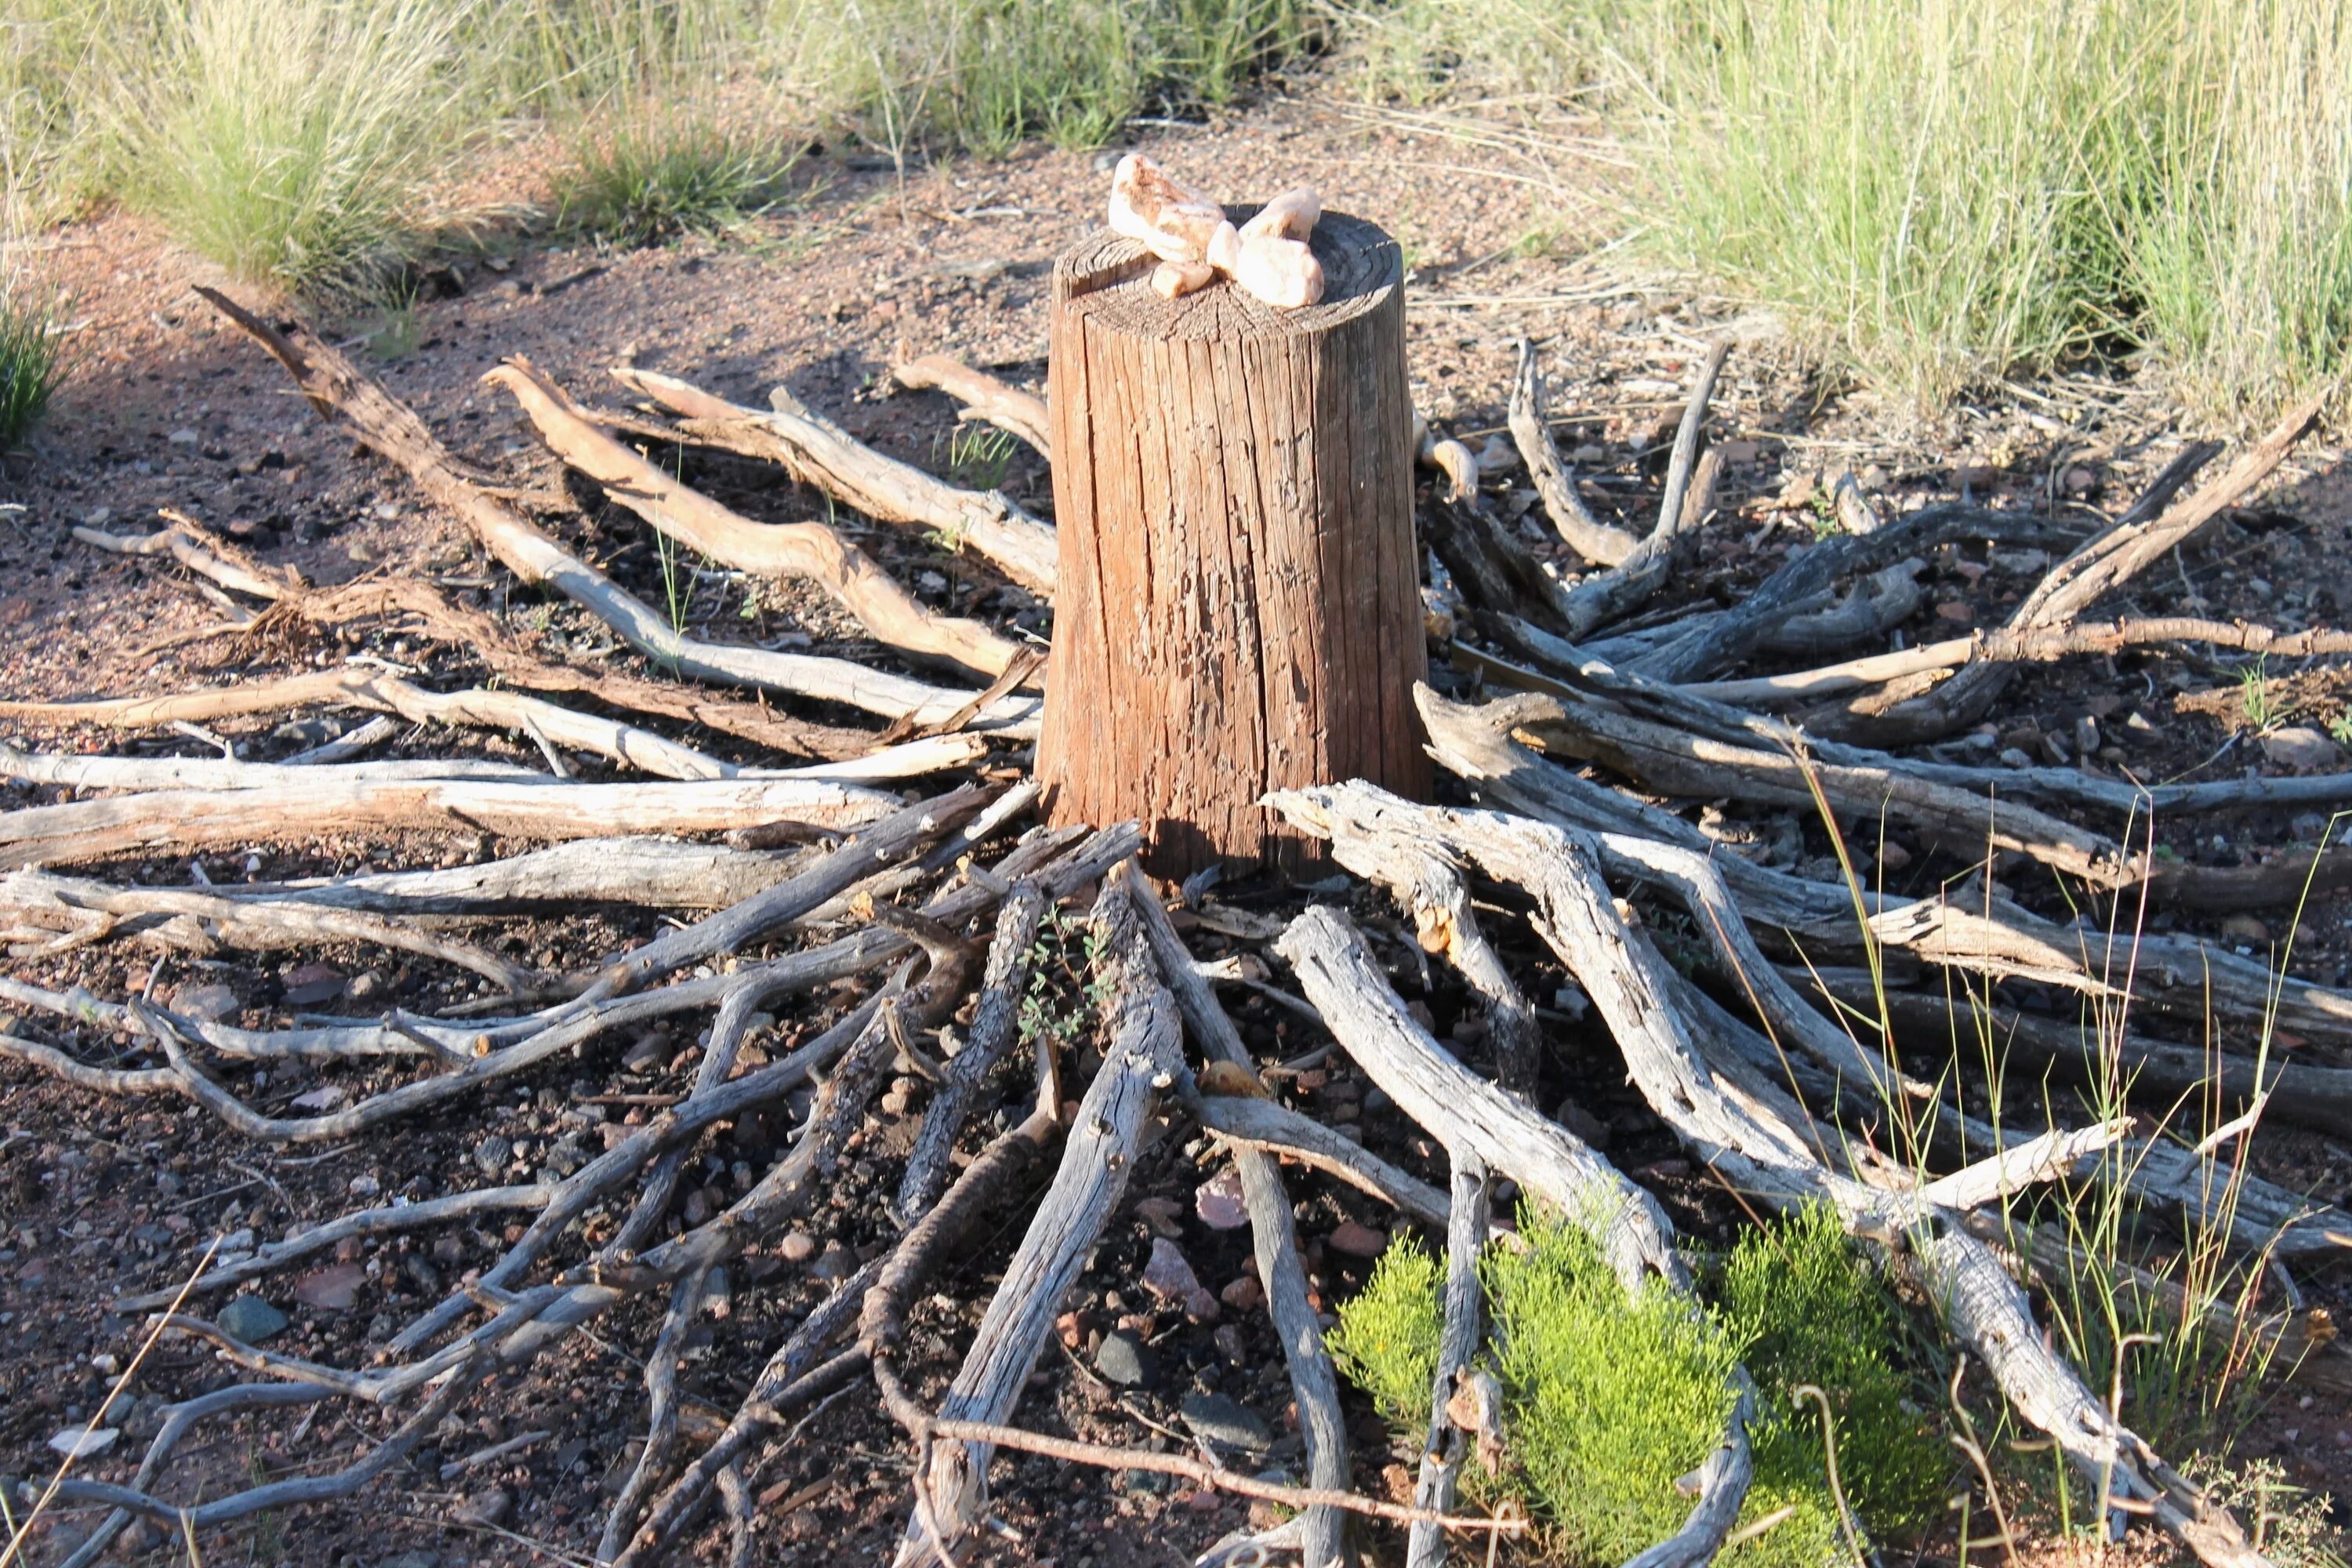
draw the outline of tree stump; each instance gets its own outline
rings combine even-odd
[[[1139,246],[1102,230],[1059,258],[1054,276],[1049,396],[1058,553],[1055,626],[1037,768],[1055,823],[1141,820],[1150,870],[1173,878],[1216,862],[1297,872],[1323,863],[1324,847],[1282,826],[1258,802],[1269,791],[1360,777],[1425,799],[1433,779],[1411,693],[1427,668],[1412,493],[1412,416],[1404,359],[1402,262],[1398,245],[1371,223],[1326,213],[1311,241],[1328,279],[1322,303],[1280,311],[1223,282],[1171,302],[1148,287],[1153,261]]]

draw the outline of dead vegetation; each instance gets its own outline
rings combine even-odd
[[[0,985],[22,1021],[0,1054],[89,1094],[180,1100],[267,1148],[379,1139],[634,1031],[709,1018],[685,1093],[605,1129],[604,1148],[555,1179],[361,1208],[116,1303],[235,1369],[235,1383],[170,1405],[135,1464],[91,1449],[16,1499],[11,1551],[83,1567],[142,1521],[200,1541],[224,1525],[386,1482],[511,1373],[640,1306],[645,1441],[583,1548],[598,1562],[645,1568],[716,1523],[731,1563],[752,1560],[761,1522],[752,1476],[842,1390],[870,1387],[911,1450],[901,1561],[954,1563],[981,1545],[995,1453],[1161,1475],[1298,1510],[1212,1550],[1297,1550],[1316,1568],[1362,1549],[1361,1520],[1407,1527],[1411,1562],[1532,1550],[1527,1518],[1463,1510],[1457,1479],[1492,1425],[1458,1380],[1480,1357],[1479,1254],[1496,1179],[1591,1231],[1622,1287],[1701,1312],[1686,1237],[1654,1194],[1537,1103],[1550,1032],[1588,1005],[1643,1100],[1708,1178],[1752,1209],[1824,1210],[1869,1247],[2097,1499],[2091,1519],[2145,1521],[2214,1568],[2264,1563],[2258,1525],[2217,1504],[2116,1407],[2121,1347],[2046,1331],[2068,1271],[2137,1268],[2119,1248],[2102,1257],[2035,1195],[2110,1192],[2213,1266],[2209,1279],[2140,1271],[2184,1331],[2225,1315],[2246,1376],[2348,1385],[2326,1314],[2303,1310],[2291,1274],[2341,1258],[2352,1219],[2253,1174],[2244,1150],[2273,1121],[2345,1140],[2352,995],[2132,918],[2144,908],[2287,911],[2352,866],[2326,842],[2248,867],[2180,864],[2105,821],[2352,804],[2352,773],[2144,787],[2095,763],[1988,766],[1914,753],[1979,722],[2024,662],[2196,644],[2316,655],[2339,634],[2093,612],[2253,493],[2313,423],[2315,402],[2215,468],[2207,449],[2087,538],[2039,517],[1948,504],[1882,521],[1866,503],[1724,607],[1677,603],[1676,574],[1711,507],[1705,421],[1725,348],[1697,361],[1653,528],[1597,521],[1551,438],[1530,351],[1510,425],[1551,527],[1586,568],[1564,574],[1480,495],[1475,461],[1424,506],[1432,633],[1453,693],[1416,693],[1447,806],[1339,782],[1267,803],[1371,889],[1265,917],[1185,887],[1172,913],[1240,951],[1204,963],[1133,863],[1141,826],[1031,826],[1035,658],[992,626],[930,611],[826,525],[750,523],[647,457],[696,443],[771,460],[876,523],[930,531],[1018,585],[1051,595],[1052,527],[998,493],[962,489],[873,453],[782,395],[768,414],[625,367],[615,377],[649,405],[599,410],[518,362],[490,372],[567,464],[665,536],[748,572],[809,581],[924,674],[694,638],[533,520],[528,497],[452,456],[424,423],[325,342],[211,294],[318,409],[453,516],[516,578],[564,595],[652,663],[651,677],[569,664],[416,580],[316,591],[187,522],[86,545],[169,559],[220,594],[219,638],[303,636],[367,621],[466,649],[499,684],[447,692],[355,666],[214,689],[0,709],[17,723],[130,731],[326,706],[521,733],[549,766],[357,759],[362,744],[270,763],[5,752],[0,765],[60,797],[0,814],[0,910],[23,960],[130,940],[211,954],[346,943],[411,953],[478,983],[446,1006],[248,1031],[155,998]],[[1158,1120],[1197,1122],[1232,1162],[1302,1436],[1299,1475],[1276,1481],[1220,1457],[1052,1435],[1022,1424],[1022,1398]],[[1421,1470],[1397,1497],[1369,1492],[1300,1254],[1288,1163],[1337,1176],[1448,1235],[1444,1340]],[[686,1342],[707,1316],[725,1333],[747,1258],[807,1219],[870,1124],[928,1106],[899,1155],[895,1240],[843,1274],[723,1405],[690,1373]],[[324,1252],[499,1211],[524,1216],[493,1258],[341,1363],[266,1349],[236,1292]],[[1448,1168],[1443,1191],[1265,1093],[1274,1076],[1228,1017],[1217,987],[1269,985],[1267,959],[1297,984],[1283,1005],[1382,1092]],[[442,840],[484,833],[555,847],[480,863],[191,889],[112,882],[66,869],[356,826]],[[2061,557],[1998,629],[1887,657],[1842,658],[1917,607],[1904,564],[1953,541],[2030,541]],[[337,1468],[194,1497],[173,1468],[212,1422],[311,1418],[331,1403],[374,1439]],[[499,910],[593,903],[707,911],[591,967],[518,964],[469,936]],[[1705,1563],[1743,1526],[1757,1393],[1735,1366],[1718,1442],[1693,1459],[1684,1522],[1632,1560],[1646,1568]],[[976,1247],[1003,1256],[997,1285],[953,1369],[908,1363],[908,1318],[945,1258]],[[1787,869],[1726,847],[1664,801],[1825,824],[1839,860]],[[1076,1038],[1024,1024],[1044,921],[1089,910]],[[1896,834],[1981,874],[1943,897],[1873,892],[1848,840]],[[2109,1086],[2087,1119],[1988,1080],[1969,1037],[1981,1017],[2011,1051]],[[1433,1036],[1395,982],[1436,957],[1477,1003],[1487,1076]],[[690,1163],[722,1130],[791,1104],[796,1125],[772,1162],[713,1202]],[[902,368],[1034,441],[1043,410],[961,366]],[[293,1060],[338,1088],[308,1104],[257,1105],[242,1075]],[[2027,868],[2078,893],[2093,919],[2062,925],[2000,889]],[[771,768],[726,763],[656,728],[698,725],[797,761]],[[2096,1026],[2003,1013],[2000,985],[2021,979],[2064,996]],[[777,1007],[819,996],[826,1021],[769,1052]],[[580,752],[662,781],[589,784],[567,776]],[[887,722],[877,731],[793,716],[812,700]],[[2215,1114],[2185,1140],[2168,1110],[2187,1090]],[[975,1222],[1013,1210],[1009,1245]]]

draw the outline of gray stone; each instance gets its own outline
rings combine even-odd
[[[172,997],[173,1009],[185,1016],[201,1021],[216,1021],[236,1013],[241,1005],[234,991],[223,984],[183,984],[173,991]]]
[[[283,1331],[289,1321],[287,1315],[263,1300],[250,1295],[240,1295],[221,1310],[216,1320],[217,1327],[233,1338],[244,1343],[257,1344]]]
[[[491,1134],[477,1144],[473,1152],[473,1159],[478,1168],[487,1176],[496,1177],[506,1172],[515,1156],[512,1141],[502,1135]]]
[[[2263,736],[2259,744],[2266,759],[2273,764],[2297,772],[2322,771],[2340,764],[2344,752],[2331,738],[2315,729],[2298,726],[2279,729]]]
[[[378,1564],[378,1568],[437,1568],[438,1558],[434,1552],[424,1551],[411,1551],[384,1559]]]
[[[1108,1383],[1124,1387],[1147,1387],[1156,1379],[1157,1372],[1156,1356],[1135,1334],[1124,1330],[1115,1330],[1105,1334],[1096,1354],[1096,1369]]]
[[[511,1512],[514,1501],[512,1494],[503,1487],[494,1487],[467,1499],[452,1512],[453,1522],[479,1527],[494,1527],[503,1524]]]
[[[1253,1453],[1264,1453],[1273,1441],[1270,1428],[1261,1417],[1231,1397],[1218,1393],[1199,1393],[1187,1394],[1180,1403],[1180,1411],[1186,1426],[1202,1441]]]

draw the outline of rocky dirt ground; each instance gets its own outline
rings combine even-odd
[[[1518,336],[1542,344],[1555,416],[1599,511],[1646,522],[1702,333],[1739,336],[1713,428],[1727,463],[1696,588],[1726,602],[1813,534],[1828,475],[1850,467],[1888,508],[1961,496],[2088,525],[2116,513],[2195,430],[2143,383],[2091,373],[2021,386],[1929,419],[1851,395],[1757,311],[1585,255],[1616,173],[1604,143],[1489,125],[1466,141],[1437,122],[1316,96],[1275,100],[1217,127],[1139,127],[1134,143],[1220,194],[1261,195],[1302,179],[1400,235],[1411,258],[1410,366],[1419,405],[1475,448],[1498,430]],[[895,345],[952,354],[1042,391],[1050,260],[1097,220],[1109,155],[1028,148],[1006,161],[894,170],[829,149],[806,158],[794,200],[735,234],[615,254],[520,237],[452,260],[409,318],[331,324],[456,450],[524,486],[566,482],[512,405],[476,377],[522,353],[586,402],[619,402],[606,365],[646,364],[752,405],[778,382],[881,450],[1051,506],[1042,461],[960,435],[945,398],[889,391],[883,372]],[[421,575],[504,616],[558,656],[605,657],[611,638],[572,607],[510,587],[464,531],[312,415],[277,368],[189,292],[207,269],[136,219],[104,213],[60,230],[52,258],[75,303],[74,370],[47,425],[0,488],[0,696],[154,694],[368,655],[440,677],[466,669],[464,654],[365,635],[173,642],[220,615],[182,573],[95,553],[68,536],[77,522],[137,531],[172,507],[326,584],[375,573]],[[208,1246],[236,1251],[387,1194],[420,1196],[574,1167],[692,1079],[693,1038],[613,1038],[499,1095],[352,1144],[275,1154],[178,1102],[100,1097],[0,1068],[0,1472],[46,1477],[51,1435],[88,1418],[141,1338],[112,1298],[184,1279]],[[1185,1446],[1203,1427],[1249,1435],[1279,1469],[1299,1452],[1282,1362],[1195,1127],[1160,1124],[1023,1414],[1031,1424],[1116,1442]],[[637,1359],[657,1314],[640,1303],[506,1381],[484,1414],[436,1431],[403,1475],[348,1502],[248,1520],[203,1547],[204,1561],[407,1568],[581,1561],[643,1434]],[[2063,756],[2092,721],[2101,770],[2156,781],[2280,770],[2280,729],[2326,732],[2352,693],[2336,668],[2264,670],[2258,711],[2237,662],[2193,656],[2037,666],[1970,751]],[[2324,441],[2304,447],[2260,499],[2145,584],[2148,607],[2299,626],[2345,624],[2352,472]],[[16,979],[114,998],[144,991],[253,1026],[471,996],[446,971],[333,947],[260,963],[100,944],[6,966]],[[894,1233],[881,1206],[921,1093],[905,1083],[860,1138],[825,1209],[743,1261],[730,1311],[694,1329],[687,1384],[712,1409],[730,1411],[783,1327]],[[1159,1480],[1025,1458],[999,1465],[996,1533],[961,1560],[1088,1566],[1182,1562],[1243,1520],[1244,1504]],[[903,1520],[908,1461],[863,1384],[815,1415],[757,1471],[762,1563],[886,1562]],[[277,1349],[345,1364],[520,1232],[494,1223],[362,1245],[258,1290],[247,1324]],[[1558,1023],[1543,1093],[1701,1237],[1738,1221],[1629,1088],[1608,1040]],[[340,1405],[223,1431],[175,1460],[172,1495],[189,1498],[345,1464],[374,1434]],[[814,596],[700,570],[678,610],[703,636],[891,659]],[[213,882],[451,862],[526,846],[350,836],[205,858]],[[1349,1188],[1302,1175],[1294,1184],[1311,1278],[1325,1309],[1359,1284],[1396,1220]],[[1942,549],[1911,642],[1997,623],[2048,562],[1983,546]],[[925,600],[1043,634],[1045,613],[1027,595],[902,530],[860,535]],[[2301,920],[2179,917],[2319,981],[2352,979],[2352,900],[2320,898]],[[2352,1415],[2287,1388],[2247,1438],[2302,1483],[2352,1492]],[[1023,1212],[1011,1205],[919,1312],[911,1370],[926,1388],[950,1370]],[[1442,1157],[1339,1060],[1290,1072],[1284,1095],[1443,1184]],[[651,916],[596,910],[507,924],[493,945],[540,968],[578,971],[656,932]],[[116,1479],[163,1404],[226,1380],[208,1352],[162,1344],[109,1418],[125,1438],[83,1470]],[[667,603],[660,555],[643,526],[582,492],[556,532],[656,604]],[[2183,858],[2229,864],[2318,837],[2325,820],[2254,818],[2154,828]],[[823,500],[746,462],[700,456],[686,476],[756,519],[822,516]],[[2352,1197],[2352,1149],[2282,1130],[2258,1142],[2263,1174],[2339,1203]],[[706,1147],[681,1205],[722,1204],[765,1165],[783,1130],[755,1120]],[[1244,883],[1192,931],[1204,954],[1246,945],[1296,895]],[[1236,1008],[1250,1045],[1268,1063],[1309,1056],[1320,1032],[1264,997]],[[290,1067],[252,1076],[248,1099],[271,1109],[359,1091],[367,1075]],[[286,755],[352,721],[310,718],[219,726],[252,759]],[[1164,1239],[1222,1303],[1190,1315],[1139,1284]],[[383,754],[539,757],[528,741],[411,730]],[[42,749],[202,754],[185,736],[21,733]],[[1897,844],[1876,871],[1890,890],[1925,891],[1964,868]],[[1479,1012],[1440,977],[1419,1001],[1475,1061]],[[824,1026],[841,1002],[815,995],[754,1043],[774,1055]],[[1360,1486],[1397,1472],[1368,1407],[1353,1404]],[[2301,1280],[2312,1307],[2352,1312],[2352,1273],[2338,1264]],[[116,879],[185,886],[199,870],[183,861],[114,865]],[[112,1549],[117,1561],[185,1549],[144,1527]],[[1558,974],[1532,948],[1509,954],[1542,996]],[[1525,512],[1524,476],[1499,473],[1497,502]],[[1827,841],[1801,827],[1789,857],[1817,861]],[[1362,918],[1410,942],[1380,903],[1360,898]],[[2021,878],[2013,891],[2046,912],[2057,892]],[[751,747],[704,734],[697,744],[749,762]],[[71,1531],[38,1542],[35,1561],[58,1561]],[[58,794],[16,784],[12,805]]]

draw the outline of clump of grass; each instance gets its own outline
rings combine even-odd
[[[574,138],[571,163],[554,178],[553,195],[558,226],[616,246],[656,244],[689,233],[718,233],[736,227],[774,201],[797,159],[794,151],[779,148],[769,134],[746,130],[720,113],[694,107],[667,108],[647,98],[632,112],[601,115],[586,121]]]
[[[1663,1289],[1630,1300],[1586,1230],[1531,1212],[1522,1216],[1523,1250],[1490,1249],[1480,1270],[1494,1323],[1490,1362],[1505,1393],[1506,1469],[1495,1481],[1473,1472],[1465,1482],[1483,1501],[1515,1496],[1543,1523],[1548,1555],[1563,1562],[1623,1561],[1679,1529],[1689,1506],[1673,1483],[1704,1459],[1719,1437],[1733,1401],[1730,1373],[1745,1357],[1762,1395],[1754,1425],[1758,1471],[1745,1513],[1753,1521],[1788,1508],[1788,1517],[1726,1553],[1747,1568],[1821,1568],[1844,1552],[1818,1422],[1792,1404],[1797,1385],[1821,1385],[1832,1400],[1842,1476],[1864,1519],[1884,1531],[1911,1530],[1937,1515],[1948,1467],[1934,1436],[1905,1399],[1907,1380],[1889,1357],[1898,1328],[1884,1289],[1853,1254],[1832,1215],[1813,1212],[1769,1226],[1744,1241],[1723,1269],[1719,1310],[1699,1316]],[[1441,1323],[1441,1268],[1426,1251],[1409,1240],[1385,1254],[1362,1292],[1339,1307],[1339,1325],[1328,1341],[1336,1362],[1402,1434],[1418,1440],[1427,1422]]]
[[[2237,1467],[2201,1454],[2183,1461],[2182,1473],[2204,1489],[2209,1501],[2226,1510],[2246,1523],[2253,1547],[2283,1568],[2346,1568],[2347,1553],[2352,1553],[2352,1534],[2334,1525],[2330,1498],[2291,1484],[2278,1461],[2257,1457]]]
[[[166,220],[182,240],[241,279],[300,293],[365,293],[387,268],[417,250],[427,189],[474,122],[466,107],[463,40],[475,5],[450,0],[192,0],[183,6],[161,8],[137,58],[117,52],[124,87],[110,111],[123,191],[132,202]]]
[[[0,246],[0,455],[16,450],[45,412],[61,374],[54,307],[25,271],[5,257],[5,246]]]
[[[1065,146],[1096,146],[1155,100],[1171,108],[1230,102],[1259,69],[1313,46],[1323,24],[1309,0],[781,0],[768,36],[780,43],[779,68],[847,116],[870,141],[898,152],[934,139],[984,155],[999,155],[1033,132]]]
[[[1865,0],[1402,0],[1359,16],[1369,82],[1414,98],[1503,87],[1603,108],[1640,145],[1654,177],[1624,196],[1653,255],[1783,308],[1824,352],[1929,404],[2011,373],[2042,371],[2085,352],[2147,352],[2206,416],[2250,424],[2335,373],[2352,341],[2352,13],[2328,0],[1993,0],[1886,5]]]

